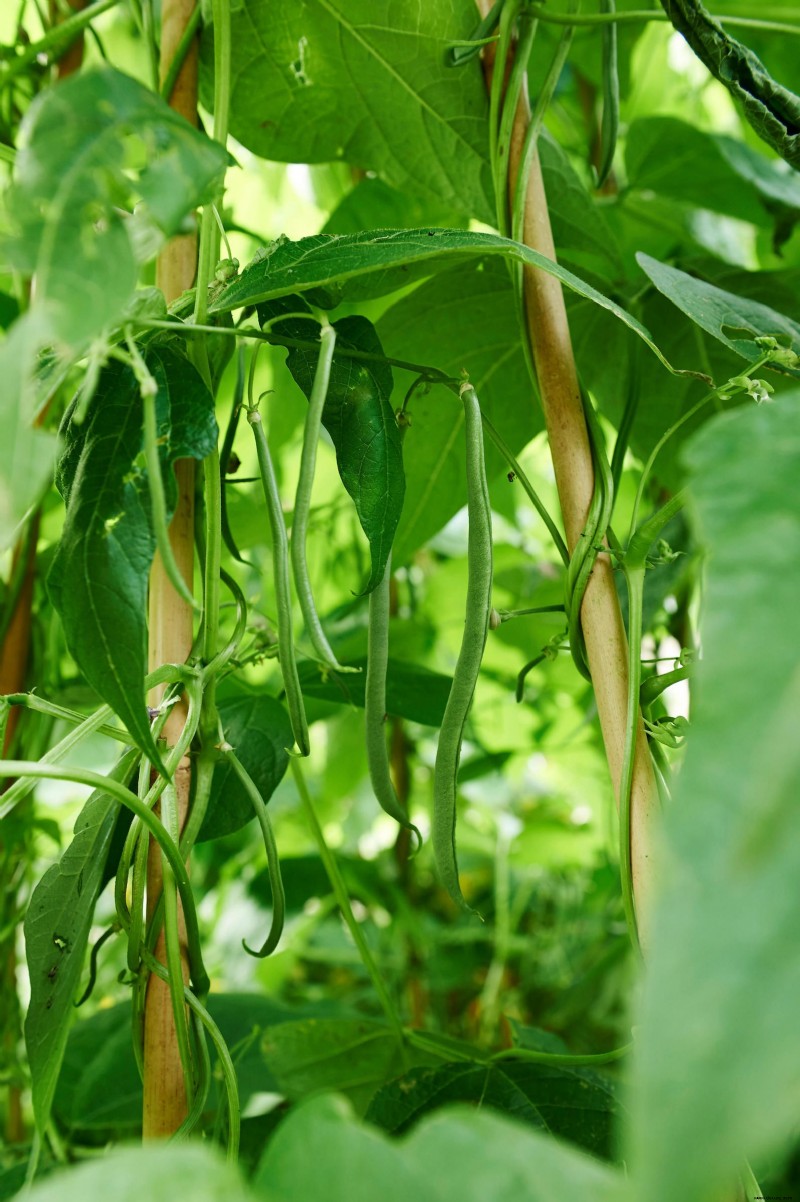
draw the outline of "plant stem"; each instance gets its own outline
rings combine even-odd
[[[568,26],[583,26],[590,27],[611,24],[635,24],[643,22],[669,22],[670,18],[665,12],[657,10],[633,10],[610,13],[602,13],[579,15],[570,15],[558,13],[539,5],[531,5],[529,11],[537,18],[546,23]],[[760,30],[768,32],[800,35],[800,23],[779,22],[747,17],[714,13],[712,18],[722,25]]]
[[[97,0],[94,4],[59,23],[55,25],[38,41],[29,46],[25,51],[9,62],[0,61],[0,86],[6,84],[43,55],[50,57],[50,51],[55,47],[67,48],[93,19],[117,5],[121,0]]]
[[[310,795],[299,758],[292,755],[291,765],[298,791],[308,818],[309,824],[333,892],[343,917],[378,996],[387,1019],[402,1041],[403,1028],[386,986],[360,927],[354,916],[347,889],[333,854],[327,843]]]

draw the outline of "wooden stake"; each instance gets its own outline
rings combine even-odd
[[[524,294],[528,334],[534,360],[569,551],[573,550],[584,527],[594,489],[594,471],[562,288],[557,278],[528,265],[524,269]],[[612,783],[618,800],[625,738],[628,677],[628,648],[609,556],[599,555],[589,581],[581,610],[582,627]],[[632,876],[642,943],[646,942],[647,923],[654,880],[653,832],[657,814],[657,789],[643,725],[640,718],[637,734],[631,801]],[[523,239],[526,245],[555,261],[556,256],[539,156],[534,154],[527,188]],[[509,194],[513,197],[530,111],[527,93],[523,92],[516,111],[509,151]],[[491,0],[476,0],[482,17],[491,9]],[[492,65],[487,54],[486,73],[490,82]]]

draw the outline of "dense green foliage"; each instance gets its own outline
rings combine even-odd
[[[558,1200],[710,1202],[797,1189],[799,931],[800,359],[797,10],[779,0],[764,14],[734,0],[719,23],[687,1],[653,13],[631,0],[589,8],[506,0],[483,27],[472,0],[236,0],[201,5],[200,130],[177,117],[153,85],[159,29],[150,0],[101,0],[63,26],[85,42],[83,67],[58,83],[53,68],[68,44],[31,2],[0,16],[0,494],[3,777],[0,1072],[8,1091],[0,1198],[32,1183],[31,1199],[188,1197],[209,1202]],[[563,284],[595,471],[594,495],[578,547],[567,550],[521,299],[523,272],[534,267]],[[594,561],[609,548],[632,649],[622,814],[618,819],[581,631],[580,600]],[[178,501],[174,463],[196,462],[195,642],[187,662],[148,674],[149,575]],[[144,995],[151,972],[169,980],[190,1115],[169,1146],[103,1150],[141,1135]],[[625,806],[640,702],[661,800],[644,964],[638,950]],[[509,186],[507,145],[525,67],[558,263],[521,242],[524,193]],[[154,261],[171,237],[201,228],[198,286],[169,305],[155,285]],[[192,815],[180,832],[172,777],[184,751],[192,762]],[[507,66],[512,102],[485,80],[478,52],[487,38]],[[166,864],[162,900],[146,913],[149,830]],[[188,712],[177,748],[161,737],[169,711],[182,696]],[[187,917],[191,983],[179,974],[178,899]],[[25,679],[7,685],[7,665],[22,658]],[[153,950],[164,928],[166,964]]]

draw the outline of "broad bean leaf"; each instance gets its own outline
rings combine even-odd
[[[387,671],[386,706],[388,714],[406,718],[423,725],[440,726],[452,683],[451,677],[403,660],[389,658]],[[301,687],[305,696],[322,701],[365,707],[365,669],[358,673],[332,674],[324,679],[315,663],[304,662],[298,665]],[[348,657],[348,663],[355,667],[366,668],[366,657]]]
[[[175,232],[194,207],[213,196],[229,158],[225,150],[192,127],[157,95],[130,77],[107,67],[81,72],[55,88],[44,89],[29,107],[23,122],[8,203],[14,236],[3,246],[19,271],[36,275],[36,304],[48,308],[58,338],[76,348],[118,319],[136,285],[137,264],[152,257],[161,242]],[[120,212],[142,202],[131,217]]]
[[[651,190],[665,196],[762,226],[770,226],[780,216],[784,238],[800,215],[800,179],[783,164],[770,159],[743,143],[727,136],[711,134],[672,116],[653,116],[633,121],[626,138],[625,156],[629,188]]]
[[[749,49],[726,32],[698,0],[662,0],[662,5],[674,27],[682,34],[693,51],[717,80],[722,83],[742,106],[747,120],[760,137],[793,167],[800,168],[800,97],[773,79],[757,56]]]
[[[353,500],[360,523],[369,542],[371,562],[370,575],[363,592],[370,593],[382,580],[403,506],[405,482],[401,433],[390,402],[393,386],[392,368],[384,361],[384,351],[374,326],[363,316],[347,316],[333,323],[336,341],[322,420],[334,444],[341,481]],[[294,318],[274,324],[273,332],[314,344],[314,349],[292,348],[287,355],[287,367],[304,394],[310,399],[319,351],[319,324],[315,321]],[[257,306],[261,324],[285,310],[302,311],[306,306],[303,297],[290,297]],[[375,356],[370,360],[356,360],[341,353],[347,349]]]
[[[521,333],[510,279],[505,264],[488,261],[484,264],[468,263],[424,283],[389,309],[378,322],[378,330],[387,355],[434,365],[456,378],[466,369],[477,392],[483,410],[516,453],[544,426],[521,347]],[[466,470],[463,429],[463,405],[449,389],[434,385],[428,394],[416,393],[409,404],[411,423],[405,434],[404,451],[407,495],[393,550],[393,562],[399,567],[458,511],[466,501]],[[484,440],[488,477],[507,470],[506,462],[487,436]],[[393,406],[399,407],[412,376],[397,385]]]
[[[612,1149],[612,1125],[623,1114],[613,1080],[585,1068],[555,1067],[527,1061],[486,1063],[461,1061],[432,1068],[416,1069],[380,1089],[370,1103],[366,1119],[394,1134],[404,1132],[423,1115],[452,1102],[466,1102],[498,1110],[547,1133],[569,1141],[602,1158],[610,1158]]]
[[[800,1094],[796,1066],[799,1048],[796,999],[800,993],[800,898],[795,884],[800,876],[800,746],[795,734],[800,695],[800,624],[797,598],[800,587],[800,511],[796,501],[800,472],[800,393],[794,390],[772,405],[753,406],[714,417],[686,448],[696,539],[708,550],[701,631],[704,658],[697,668],[691,727],[673,806],[665,813],[662,882],[650,929],[648,967],[637,1026],[629,1154],[637,1195],[654,1202],[726,1196],[744,1159],[757,1161],[795,1133]]]
[[[383,295],[467,259],[497,255],[538,268],[556,277],[568,288],[609,311],[641,337],[669,370],[674,370],[658,349],[649,332],[629,313],[579,277],[538,252],[499,235],[461,230],[424,229],[376,231],[342,236],[316,235],[294,242],[282,237],[260,252],[246,268],[209,306],[210,312],[223,312],[299,292],[337,287],[341,298],[350,300]]]
[[[74,826],[74,838],[57,863],[49,868],[33,891],[24,923],[25,941],[31,993],[25,1024],[25,1037],[31,1076],[33,1109],[39,1132],[46,1130],[70,1027],[96,902],[102,887],[106,860],[110,851],[120,803],[97,789],[85,804]],[[126,783],[140,754],[133,750],[126,752],[109,775],[111,779]]]
[[[800,353],[800,324],[762,303],[733,294],[643,254],[638,254],[637,260],[656,288],[698,325],[745,359],[753,361],[764,353],[754,340],[761,336],[772,336],[790,347],[796,354]],[[787,374],[800,377],[800,367],[781,367]]]
[[[252,1196],[234,1168],[225,1162],[220,1154],[198,1144],[165,1143],[114,1151],[82,1165],[60,1168],[31,1189],[27,1196],[34,1202],[83,1202],[88,1198],[114,1198],[116,1202],[139,1202],[144,1195],[153,1202],[173,1202],[176,1196],[192,1197],[193,1202],[252,1202]]]
[[[394,187],[490,221],[494,210],[486,131],[487,98],[479,64],[454,72],[445,63],[447,42],[469,36],[475,23],[473,6],[462,1],[442,5],[399,5],[387,0],[311,0],[300,6],[289,0],[246,0],[232,14],[231,132],[244,146],[267,159],[311,163],[341,160],[375,172]],[[202,49],[201,94],[206,105],[212,105],[213,57],[210,27]]]
[[[52,475],[52,464],[58,447],[55,436],[34,426],[37,393],[35,377],[35,366],[38,353],[52,337],[51,327],[42,314],[31,312],[14,324],[0,343],[0,372],[5,394],[0,410],[0,549],[5,549],[13,540],[20,523],[45,490]]]
[[[376,1089],[402,1071],[403,1059],[397,1033],[383,1023],[361,1018],[313,1018],[284,1023],[267,1030],[261,1040],[261,1052],[281,1092],[293,1100],[324,1090],[333,1090],[349,1095],[358,1109],[363,1109]]]
[[[146,472],[139,461],[142,448],[142,403],[133,370],[114,360],[102,372],[86,416],[79,424],[74,419],[74,409],[68,412],[62,431],[64,450],[58,466],[56,482],[66,502],[66,520],[47,581],[51,597],[62,618],[67,645],[90,684],[122,719],[139,747],[158,765],[160,758],[153,741],[143,697],[146,666],[146,605],[148,578],[156,545],[151,523]],[[204,458],[216,444],[217,432],[212,399],[198,373],[186,359],[165,348],[151,348],[146,359],[158,387],[157,415],[165,492],[171,509],[177,493],[171,463],[178,457]]]
[[[325,1095],[297,1107],[274,1133],[251,1183],[260,1196],[279,1202],[294,1202],[299,1198],[324,1198],[326,1202],[407,1202],[410,1197],[417,1202],[515,1202],[551,1202],[555,1199],[578,1198],[591,1202],[620,1202],[625,1193],[623,1179],[595,1159],[500,1116],[483,1111],[471,1113],[462,1108],[443,1111],[423,1120],[410,1135],[397,1142],[355,1121],[344,1100]]]
[[[225,737],[258,788],[264,801],[268,802],[284,775],[288,764],[288,748],[293,742],[291,727],[285,707],[266,693],[219,699],[218,710]],[[253,806],[241,782],[229,763],[224,761],[215,767],[207,811],[197,841],[204,841],[230,834],[241,828],[254,817]]]

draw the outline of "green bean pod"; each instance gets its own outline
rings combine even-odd
[[[460,890],[455,842],[457,779],[465,724],[471,707],[489,628],[492,580],[492,543],[491,510],[485,471],[481,412],[477,395],[469,383],[465,382],[460,389],[465,418],[467,497],[469,524],[468,547],[468,582],[464,634],[441,727],[434,771],[434,803],[432,838],[435,857],[440,876],[451,898],[465,909],[470,909]]]
[[[375,796],[382,809],[402,826],[416,834],[419,846],[423,842],[420,832],[409,820],[408,815],[398,798],[390,775],[388,754],[384,730],[386,715],[386,679],[388,659],[391,564],[391,553],[387,560],[383,579],[369,596],[368,653],[365,686],[365,723],[367,756],[370,779]]]
[[[310,752],[308,728],[295,657],[292,624],[288,547],[288,542],[277,483],[266,437],[258,409],[249,409],[248,420],[253,431],[259,463],[263,489],[267,505],[273,544],[273,568],[278,626],[278,652],[292,730],[301,756],[307,756]]]
[[[229,750],[225,753],[247,793],[252,805],[261,830],[267,856],[270,885],[272,894],[273,912],[271,927],[266,939],[260,950],[256,951],[249,947],[246,941],[242,940],[243,947],[249,954],[259,958],[264,958],[271,954],[279,944],[285,922],[285,893],[282,880],[279,856],[272,826],[264,799],[252,778],[233,751]]]

